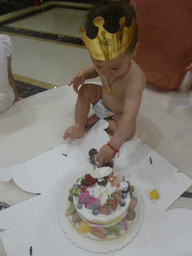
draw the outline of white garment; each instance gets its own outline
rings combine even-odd
[[[0,112],[2,112],[11,107],[14,101],[15,97],[14,91],[9,83],[8,74],[8,67],[7,62],[8,64],[7,58],[11,56],[12,52],[12,44],[11,39],[9,36],[5,35],[0,35]]]
[[[96,104],[92,106],[93,109],[95,113],[95,115],[102,119],[110,117],[116,114],[112,112],[103,104],[103,102],[101,98]]]

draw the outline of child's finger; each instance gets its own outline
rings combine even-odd
[[[77,83],[77,79],[78,78],[74,77],[69,81],[68,86],[69,86],[75,83]]]
[[[81,84],[82,85],[84,85],[85,79],[82,79]]]
[[[73,88],[76,93],[78,93],[79,90],[78,89],[79,85],[75,84],[73,84]]]
[[[96,157],[96,161],[100,163],[98,164],[101,164],[102,165],[104,161],[102,160],[104,160],[100,153],[97,153]]]
[[[68,86],[69,86],[74,83],[74,79],[73,79],[69,81]]]
[[[185,69],[187,70],[190,71],[188,70],[192,71],[192,63]]]

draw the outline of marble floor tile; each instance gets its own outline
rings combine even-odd
[[[16,21],[9,24],[6,26],[17,28],[29,30],[38,31],[44,33],[52,33],[58,35],[65,35],[75,37],[80,37],[79,30],[80,24],[82,23],[87,12],[86,10],[82,10],[65,8],[54,8],[38,14],[33,15],[33,16]]]
[[[64,44],[58,44],[54,42],[43,40],[45,41],[18,36],[14,35],[10,35],[13,43],[12,69],[14,74],[15,74],[39,81],[57,86],[67,85],[70,80],[79,70],[83,68],[89,64],[91,60],[87,49]]]
[[[49,89],[59,86],[67,85],[71,78],[81,69],[88,65],[91,60],[88,51],[82,44],[79,32],[79,28],[83,18],[86,14],[88,9],[88,5],[74,4],[70,3],[61,4],[61,1],[58,6],[50,7],[44,11],[39,13],[35,13],[36,9],[32,8],[27,8],[23,13],[21,11],[6,15],[4,20],[2,16],[0,19],[0,24],[5,24],[0,27],[0,33],[8,34],[11,37],[13,45],[12,66],[12,70],[19,88],[18,90],[21,97],[35,93],[42,90],[41,88]],[[24,88],[26,88],[26,92],[23,92]],[[34,13],[31,15],[31,10]],[[5,20],[6,24],[2,23]],[[71,8],[71,4],[74,6]]]

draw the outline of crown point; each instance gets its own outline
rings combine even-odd
[[[82,26],[79,30],[79,32],[84,33],[82,34],[86,34],[86,32],[84,28]]]
[[[126,20],[126,18],[124,17],[122,17],[119,22],[119,23],[121,26],[125,24]]]
[[[93,22],[96,27],[98,27],[103,26],[105,22],[103,18],[101,17],[96,17]]]

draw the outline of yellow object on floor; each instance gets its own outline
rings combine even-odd
[[[155,200],[159,198],[159,194],[157,190],[155,189],[150,192],[150,196],[152,200]]]

